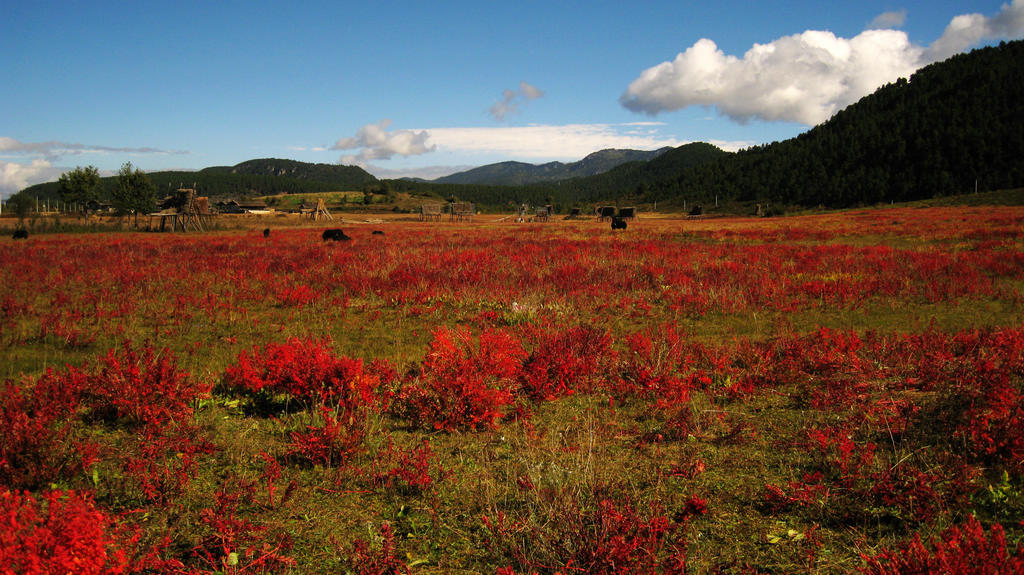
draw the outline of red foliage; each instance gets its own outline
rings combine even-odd
[[[385,521],[381,526],[380,531],[381,543],[379,549],[373,549],[369,543],[361,539],[357,539],[353,544],[350,555],[350,563],[352,568],[357,575],[397,575],[410,573],[408,566],[397,556],[394,544],[394,534],[390,524]]]
[[[534,350],[523,368],[521,388],[526,395],[535,401],[548,400],[572,394],[578,390],[586,392],[592,391],[611,375],[616,355],[611,346],[611,338],[608,333],[588,326],[580,326],[552,332],[542,332]]]
[[[128,573],[130,565],[128,549],[133,545],[133,540],[126,541],[113,520],[105,513],[96,507],[88,496],[72,491],[47,491],[38,499],[26,493],[0,491],[0,574],[9,575],[113,574]]]
[[[895,551],[886,550],[872,557],[864,556],[866,564],[860,572],[876,575],[929,574],[995,575],[1024,573],[1024,548],[1019,547],[1012,551],[1007,548],[1004,531],[999,523],[990,525],[987,535],[983,527],[972,514],[963,525],[953,527],[943,533],[939,539],[931,542],[930,549],[924,545],[917,533],[909,544]]]
[[[187,420],[192,415],[192,403],[209,392],[209,386],[191,380],[188,373],[178,370],[174,356],[167,348],[157,353],[149,342],[138,351],[125,341],[120,353],[113,349],[100,359],[90,373],[83,403],[92,409],[93,416],[101,419],[125,421],[132,425],[160,426],[170,422]]]
[[[365,424],[359,413],[352,411],[337,413],[327,408],[321,408],[321,416],[324,421],[323,425],[310,425],[305,432],[292,432],[286,457],[317,465],[332,467],[345,465],[358,453],[363,449],[363,440],[365,436]]]
[[[495,330],[485,330],[480,336],[478,345],[474,345],[473,338],[466,327],[455,330],[441,328],[436,330],[427,355],[422,365],[418,381],[402,389],[397,398],[399,415],[435,429],[453,430],[465,427],[472,430],[495,428],[501,420],[512,412],[513,396],[526,354],[519,342],[509,334]]]
[[[363,372],[362,360],[334,356],[326,341],[292,338],[283,343],[272,343],[240,353],[235,363],[226,369],[223,378],[227,387],[254,393],[286,394],[295,399],[310,404],[326,404],[334,406],[340,411],[351,411],[375,405],[376,399],[375,392],[379,379]]]
[[[390,487],[397,484],[418,491],[425,491],[431,488],[435,480],[431,473],[431,466],[435,467],[435,475],[444,472],[437,467],[437,456],[431,449],[429,440],[425,439],[417,446],[408,450],[395,448],[389,437],[387,448],[375,457],[373,464],[375,470],[372,479],[376,486]]]

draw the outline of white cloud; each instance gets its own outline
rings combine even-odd
[[[888,11],[876,16],[868,26],[869,29],[881,29],[898,28],[904,24],[908,12],[904,9],[897,11]]]
[[[42,159],[34,159],[29,165],[11,162],[0,162],[0,197],[6,198],[31,185],[56,179],[63,170],[53,167],[50,162]],[[4,143],[5,138],[0,138],[0,151]]]
[[[361,165],[375,159],[389,159],[396,155],[403,156],[418,155],[433,151],[433,147],[425,145],[429,135],[426,131],[400,130],[388,132],[391,120],[386,119],[376,124],[369,124],[359,128],[355,136],[339,139],[331,149],[336,150],[343,150],[362,149],[357,155],[346,155],[341,158],[342,163],[355,163]]]
[[[945,29],[941,37],[930,46],[925,55],[926,63],[942,60],[966,50],[984,40],[1004,38],[1015,38],[1024,34],[1024,0],[1015,0],[1009,5],[1004,4],[998,14],[990,18],[976,13],[956,16]]]
[[[1001,12],[990,18],[977,14],[956,16],[938,40],[926,49],[910,42],[906,32],[888,29],[867,30],[850,39],[840,38],[827,31],[810,31],[778,39],[768,44],[756,44],[740,58],[725,54],[711,39],[701,39],[674,59],[645,70],[621,96],[620,103],[628,109],[652,115],[697,105],[717,108],[720,113],[742,124],[753,119],[772,121],[788,121],[814,125],[827,120],[832,114],[885,84],[910,75],[920,67],[964,50],[986,39],[1018,37],[1024,33],[1024,0],[1014,0],[1012,5],[1003,5]],[[876,19],[892,24],[898,21],[897,14],[890,13]]]
[[[96,153],[158,154],[187,154],[187,151],[173,150],[166,150],[149,147],[116,147],[96,145],[86,145],[82,144],[56,141],[36,142],[22,142],[9,137],[0,137],[0,152],[8,156],[13,155],[32,155],[43,156],[48,159],[53,160],[69,155],[74,155]]]
[[[364,166],[364,169],[377,178],[386,179],[397,179],[406,177],[421,178],[427,180],[431,180],[478,167],[474,165],[459,165],[451,166],[445,165],[415,166],[395,168],[384,168],[373,164]]]
[[[461,127],[429,129],[429,143],[437,148],[438,152],[498,156],[508,159],[549,159],[556,158],[576,160],[598,150],[609,148],[654,149],[666,146],[676,146],[686,143],[673,138],[661,136],[656,132],[658,124],[643,123],[639,124],[594,124],[540,125],[516,127]]]
[[[524,81],[519,84],[518,92],[508,89],[504,90],[502,99],[491,107],[489,111],[492,116],[499,121],[503,121],[507,115],[516,112],[521,105],[528,101],[543,97],[544,93],[543,91]]]

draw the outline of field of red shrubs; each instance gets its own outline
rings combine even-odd
[[[1024,573],[1024,208],[900,208],[774,219],[642,219],[617,232],[594,220],[543,224],[394,222],[345,228],[352,242],[323,242],[313,227],[184,235],[124,232],[38,235],[0,245],[0,573],[729,573]]]

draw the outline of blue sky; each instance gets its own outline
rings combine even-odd
[[[143,170],[194,169],[264,157],[361,165],[380,178],[413,175],[432,177],[496,161],[573,161],[605,147],[648,149],[705,140],[732,150],[795,136],[878,87],[931,62],[971,48],[1024,36],[1024,1],[746,2],[673,2],[363,2],[6,2],[0,20],[0,193],[5,197],[27,185],[53,179],[74,166],[93,165],[110,174],[129,161]]]

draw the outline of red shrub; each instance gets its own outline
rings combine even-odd
[[[158,354],[148,342],[138,351],[125,341],[120,353],[113,349],[100,359],[89,378],[85,404],[92,409],[94,417],[109,420],[123,420],[132,425],[163,425],[169,422],[186,420],[192,415],[192,402],[209,392],[209,386],[192,381],[188,373],[178,370],[174,355],[166,348]]]
[[[499,421],[510,413],[514,402],[512,391],[521,372],[525,352],[517,340],[503,331],[486,330],[481,334],[478,346],[474,346],[472,336],[466,328],[452,330],[441,328],[436,330],[417,382],[402,389],[398,398],[398,414],[410,420],[437,429],[451,430],[462,428],[476,430],[496,427]]]
[[[373,465],[375,469],[373,476],[373,483],[379,486],[388,487],[398,485],[417,491],[425,491],[430,489],[435,481],[430,472],[432,465],[437,466],[437,456],[431,449],[429,440],[425,439],[417,446],[408,450],[395,448],[389,437],[387,449],[375,456]],[[435,470],[435,475],[444,472]]]
[[[361,539],[356,540],[351,549],[349,562],[353,571],[358,575],[390,575],[409,574],[410,570],[401,558],[397,556],[394,543],[394,533],[389,523],[385,522],[381,525],[380,532],[381,541],[379,549],[373,549],[369,543]]]
[[[931,542],[931,551],[924,545],[916,533],[911,543],[895,551],[886,550],[872,557],[864,556],[866,563],[860,572],[875,575],[929,574],[987,575],[1014,574],[1024,574],[1024,549],[1019,547],[1013,552],[1007,549],[1004,531],[999,523],[991,524],[987,535],[983,527],[972,514],[962,526],[955,526],[944,532],[938,540]]]
[[[118,529],[109,516],[95,506],[89,497],[76,492],[55,490],[46,492],[38,500],[26,493],[6,491],[0,493],[0,573],[24,575],[62,574],[116,574],[128,572],[129,562],[124,543],[131,547],[132,541],[122,541]]]
[[[292,432],[286,457],[316,465],[331,467],[344,465],[363,448],[363,440],[365,436],[365,425],[361,415],[353,411],[336,413],[325,407],[320,409],[324,425],[310,425],[305,432]]]
[[[228,387],[253,393],[285,394],[304,403],[314,404],[321,403],[333,405],[340,411],[355,410],[376,403],[375,390],[379,379],[364,373],[362,360],[334,356],[324,341],[292,338],[283,343],[272,343],[240,353],[235,363],[226,369],[223,379]]]
[[[9,380],[0,383],[0,467],[0,485],[15,487],[32,487],[49,483],[80,469],[84,465],[75,438],[75,412],[84,374],[73,369],[63,372],[48,371],[34,386],[23,386]]]
[[[137,448],[127,452],[121,464],[126,477],[134,480],[143,500],[163,506],[172,506],[185,491],[198,471],[200,456],[212,454],[216,449],[214,445],[198,435],[195,428],[184,424],[147,428],[139,431]]]
[[[592,391],[612,373],[615,355],[611,347],[611,336],[606,332],[585,325],[555,332],[544,332],[524,367],[521,386],[526,395],[535,401],[546,400],[572,394],[577,390]]]

